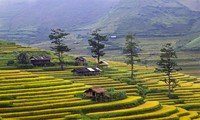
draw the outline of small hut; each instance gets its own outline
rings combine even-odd
[[[99,67],[106,67],[110,64],[108,62],[104,61],[100,61],[98,64]]]
[[[101,69],[97,68],[75,68],[77,69],[73,69],[72,72],[75,74],[73,75],[84,76],[94,76],[99,74],[103,71]]]
[[[87,65],[85,57],[81,56],[82,57],[76,57],[75,60],[75,65],[80,66],[86,66]]]
[[[51,59],[50,57],[46,56],[34,56],[30,57],[30,59],[31,63],[35,66],[44,66],[50,63]]]
[[[99,101],[103,101],[103,98],[110,98],[110,97],[107,93],[106,95],[106,90],[104,88],[98,87],[93,87],[91,88],[90,88],[83,93],[85,93],[87,97],[91,98],[92,100]]]

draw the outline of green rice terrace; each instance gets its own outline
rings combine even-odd
[[[167,98],[167,85],[159,79],[167,77],[162,73],[158,73],[154,72],[154,68],[136,65],[135,66],[135,74],[136,78],[134,83],[130,83],[129,79],[130,71],[130,66],[124,63],[119,62],[109,61],[109,67],[103,68],[103,72],[99,75],[95,76],[75,76],[71,71],[75,68],[80,68],[80,66],[74,66],[69,64],[66,66],[64,71],[59,71],[51,67],[35,67],[31,69],[19,69],[14,66],[7,66],[6,63],[10,60],[15,60],[15,52],[28,51],[32,54],[47,54],[51,56],[53,60],[51,61],[56,61],[55,56],[51,51],[46,51],[34,48],[27,47],[23,47],[14,43],[0,41],[0,115],[2,120],[83,120],[142,120],[146,119],[157,120],[200,120],[199,114],[200,112],[200,78],[181,73],[173,73],[173,77],[179,80],[180,86],[176,87],[172,93],[175,97],[172,99]],[[94,86],[98,87],[111,88],[115,89],[117,91],[124,91],[128,95],[124,99],[106,102],[96,102],[89,99],[83,99],[77,95]],[[146,98],[139,96],[137,84],[141,83],[144,86],[148,87],[149,91],[147,94]],[[65,55],[65,60],[69,63],[73,62],[75,57],[70,55]],[[94,66],[95,59],[88,58],[89,66]]]

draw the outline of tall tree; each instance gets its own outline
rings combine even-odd
[[[176,52],[173,47],[171,43],[168,43],[164,45],[161,49],[160,60],[157,62],[158,68],[156,68],[156,71],[158,71],[166,73],[167,78],[163,79],[162,81],[163,81],[167,84],[168,88],[168,96],[171,97],[171,92],[177,85],[178,87],[178,81],[176,79],[172,78],[172,77],[171,73],[177,71],[181,70],[180,66],[179,68],[175,60],[177,57]]]
[[[93,31],[92,35],[91,33],[92,38],[88,40],[89,46],[93,47],[91,49],[92,57],[97,58],[98,64],[100,61],[100,57],[105,55],[105,52],[102,50],[105,48],[105,44],[101,42],[107,41],[107,39],[108,41],[107,36],[100,35],[100,33],[98,33],[102,30],[98,29],[94,31]]]
[[[63,53],[66,52],[70,51],[72,49],[69,49],[67,45],[65,45],[63,41],[66,37],[67,35],[68,37],[69,33],[65,33],[64,30],[60,29],[52,29],[50,34],[49,37],[52,42],[50,43],[55,45],[52,47],[50,48],[57,53],[56,54],[58,57],[59,63],[61,67],[61,70],[64,70],[64,64]]]
[[[135,39],[133,34],[128,34],[126,37],[125,47],[124,52],[127,58],[127,59],[126,63],[131,65],[131,79],[134,79],[134,65],[136,61],[140,61],[138,58],[138,54],[139,50],[138,45],[134,40]]]

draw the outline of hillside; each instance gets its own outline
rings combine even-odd
[[[178,0],[180,3],[186,6],[190,9],[196,11],[200,11],[199,4],[200,6],[200,1],[198,0]]]
[[[77,66],[64,66],[68,69],[64,71],[46,71],[48,67],[38,67],[31,69],[16,69],[10,70],[1,63],[0,83],[1,87],[0,96],[0,116],[6,120],[14,119],[27,120],[45,119],[60,120],[70,120],[74,119],[91,120],[99,119],[104,120],[120,120],[118,119],[128,120],[149,119],[153,120],[174,119],[187,120],[194,119],[198,120],[199,118],[198,112],[200,112],[199,107],[199,99],[198,95],[199,87],[198,83],[200,82],[198,78],[178,73],[173,74],[174,77],[180,80],[180,87],[176,88],[173,94],[179,97],[175,99],[168,99],[166,95],[166,90],[167,88],[163,82],[159,82],[159,79],[165,77],[163,74],[154,72],[153,68],[149,68],[142,66],[135,65],[136,73],[136,77],[135,82],[140,83],[148,87],[150,91],[147,96],[146,100],[137,95],[137,84],[127,84],[126,82],[129,78],[128,76],[130,73],[128,65],[124,63],[109,61],[109,67],[105,69],[104,74],[97,76],[74,76],[71,72],[72,68],[77,68]],[[89,99],[82,99],[76,96],[78,93],[82,93],[92,86],[111,87],[117,90],[126,92],[128,96],[121,100],[100,103],[92,101]],[[4,54],[8,55],[13,53],[15,51],[22,51],[22,46],[7,42],[1,41],[0,47],[4,48],[0,53],[0,55]],[[23,51],[35,52],[39,52],[41,50],[27,47],[23,47]],[[74,60],[69,56],[66,56],[70,61]],[[90,59],[86,59],[91,62],[94,62],[94,59]],[[7,58],[8,61],[14,58]],[[5,68],[8,70],[1,70]],[[182,109],[184,108],[189,110]]]
[[[127,1],[121,0],[77,0],[61,0],[58,2],[55,0],[31,0],[13,1],[1,0],[0,7],[0,38],[8,40],[30,45],[48,41],[48,35],[51,28],[62,28],[71,33],[74,34],[73,41],[81,36],[81,39],[85,39],[90,31],[101,27],[103,32],[109,35],[117,35],[118,37],[122,37],[129,32],[133,32],[140,37],[152,38],[156,36],[157,37],[176,37],[175,39],[181,39],[185,45],[189,38],[185,38],[185,35],[192,35],[189,37],[193,37],[200,32],[200,23],[198,19],[200,18],[200,12],[197,10],[200,3],[196,0],[142,0],[144,1],[138,0],[125,0]],[[120,47],[122,46],[117,46],[110,44],[116,47]],[[173,39],[175,38],[168,38]]]
[[[142,0],[144,1],[138,0],[133,0],[135,1],[129,0],[121,0],[119,4],[114,7],[110,12],[97,23],[92,26],[92,28],[102,28],[105,33],[113,34],[119,36],[127,34],[127,32],[132,32],[139,36],[153,37],[154,36],[181,36],[197,32],[199,32],[200,30],[198,26],[200,26],[200,23],[198,19],[200,18],[200,12],[196,12],[189,9],[185,6],[181,3],[175,0]]]
[[[0,39],[4,39],[20,43],[31,44],[47,40],[50,29],[55,28],[62,28],[68,31],[71,31],[82,26],[94,23],[101,17],[105,15],[115,4],[119,0],[66,0],[59,0],[59,2],[56,0],[25,0],[15,1],[1,0],[0,3]]]
[[[183,49],[192,50],[196,50],[197,52],[200,48],[200,37],[197,38],[193,40],[187,44],[185,45]]]

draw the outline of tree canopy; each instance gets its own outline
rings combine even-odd
[[[126,36],[126,40],[125,44],[124,53],[125,54],[127,58],[126,63],[131,65],[131,79],[134,79],[134,65],[136,61],[139,61],[138,56],[139,58],[138,54],[140,50],[138,46],[138,44],[133,40],[135,39],[133,34],[129,34],[127,35]]]
[[[63,40],[69,35],[69,33],[65,33],[64,30],[60,29],[52,29],[50,35],[49,34],[49,38],[52,42],[50,43],[54,45],[55,46],[51,47],[52,50],[56,52],[56,54],[58,57],[59,63],[61,66],[61,70],[64,70],[64,64],[63,53],[66,52],[70,51],[72,49],[69,49],[67,45],[65,45]]]
[[[100,61],[100,57],[105,55],[105,53],[103,49],[105,48],[105,44],[103,42],[108,40],[107,37],[107,36],[102,35],[101,36],[99,32],[102,30],[98,29],[94,31],[93,32],[91,35],[92,36],[88,41],[90,47],[91,45],[91,49],[92,57],[97,58],[98,64]]]
[[[17,56],[17,62],[20,64],[29,64],[29,57],[27,52],[20,52]]]
[[[160,60],[157,62],[158,68],[156,68],[156,71],[158,71],[166,73],[167,76],[168,77],[162,80],[163,81],[168,85],[168,94],[169,98],[171,96],[171,92],[173,89],[174,88],[178,85],[178,81],[176,79],[172,78],[172,77],[171,73],[177,71],[181,70],[181,69],[177,64],[175,60],[177,57],[176,52],[173,47],[171,43],[168,43],[166,44],[161,48],[160,53],[161,51],[160,56]]]

